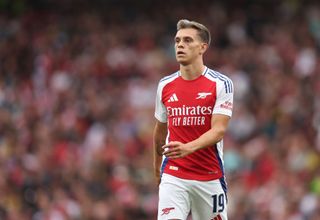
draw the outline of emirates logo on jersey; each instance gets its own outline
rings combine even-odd
[[[171,122],[170,122],[172,126],[188,126],[201,125],[199,126],[205,125],[206,121],[206,116],[212,115],[213,110],[213,106],[199,106],[201,105],[195,106],[188,106],[184,105],[181,107],[167,107],[167,114],[170,119]]]
[[[205,115],[211,115],[213,110],[213,107],[211,106],[199,106],[201,105],[195,106],[187,106],[183,105],[182,107],[167,107],[168,118],[169,117],[182,116],[186,116]]]

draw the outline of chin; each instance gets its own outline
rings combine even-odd
[[[178,61],[179,64],[185,66],[189,65],[190,63],[191,62],[183,61]]]
[[[177,62],[182,65],[188,65],[190,62],[188,60],[182,59],[177,58]]]

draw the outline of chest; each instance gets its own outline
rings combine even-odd
[[[162,97],[162,101],[167,108],[170,107],[199,107],[197,108],[212,106],[215,104],[216,96],[216,86],[215,82],[212,82],[208,80],[202,79],[204,80],[198,80],[194,82],[177,81],[165,87],[163,91]]]

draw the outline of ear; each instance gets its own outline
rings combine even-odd
[[[200,50],[199,54],[202,55],[205,53],[208,48],[208,44],[206,43],[202,43],[200,46]]]

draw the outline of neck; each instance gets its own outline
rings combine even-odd
[[[205,67],[203,63],[198,63],[200,64],[194,64],[184,65],[180,64],[180,72],[183,79],[188,80],[193,80],[197,78],[202,74],[205,69]]]

